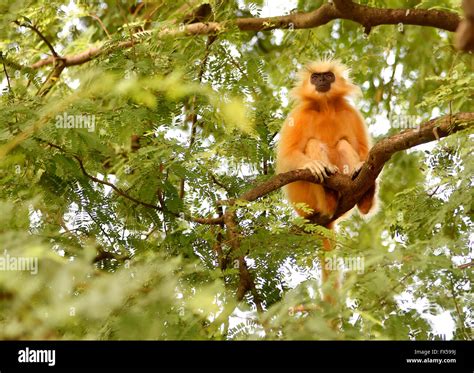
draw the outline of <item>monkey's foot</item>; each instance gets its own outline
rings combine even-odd
[[[307,163],[301,168],[305,169],[309,169],[314,176],[318,178],[319,182],[323,182],[325,178],[326,178],[339,171],[339,169],[334,165],[318,160],[313,160]]]
[[[355,167],[351,175],[351,179],[354,180],[356,179],[360,172],[365,162],[360,161]]]

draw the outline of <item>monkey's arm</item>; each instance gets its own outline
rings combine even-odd
[[[307,120],[304,120],[304,114],[291,116],[283,127],[281,132],[277,154],[277,173],[281,173],[298,169],[308,169],[322,182],[325,178],[334,173],[338,170],[336,166],[330,164],[327,158],[327,154],[322,154],[319,145],[313,145],[317,140],[308,138],[308,134],[305,131],[305,126],[308,125]]]
[[[281,173],[303,168],[311,159],[309,155],[305,152],[306,146],[309,140],[308,135],[307,128],[312,119],[311,115],[306,111],[297,107],[292,111],[282,127],[278,144],[277,153],[277,172]]]
[[[303,140],[304,135],[302,128],[301,123],[298,123],[290,118],[283,127],[280,133],[280,137],[277,152],[277,172],[282,173],[301,168],[308,162],[311,160],[304,152],[305,145]]]

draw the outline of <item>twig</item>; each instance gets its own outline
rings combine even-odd
[[[209,174],[214,184],[215,184],[225,190],[228,195],[230,196],[232,194],[229,188],[224,184],[217,179],[215,175],[211,172],[209,172]]]
[[[92,13],[88,15],[92,18],[93,18],[98,21],[98,22],[103,30],[106,34],[109,39],[111,39],[111,36],[108,31],[101,19],[95,14]]]
[[[469,262],[458,266],[459,269],[464,269],[474,266],[474,261],[471,261]]]
[[[52,45],[37,27],[32,24],[25,23],[21,23],[15,19],[14,23],[21,27],[25,27],[30,29],[34,31],[43,41],[48,47],[53,55],[54,58],[60,58],[59,56]]]
[[[0,57],[2,61],[3,69],[6,77],[7,83],[9,90],[9,92],[11,92],[11,88],[10,81],[8,73],[6,69],[6,66],[3,55],[3,52],[0,51]]]

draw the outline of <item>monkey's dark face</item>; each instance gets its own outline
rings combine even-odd
[[[292,96],[300,101],[313,102],[319,102],[321,103],[339,99],[347,96],[360,94],[360,89],[352,83],[349,77],[349,69],[337,60],[323,60],[311,63],[306,66],[299,72],[297,84],[292,91]]]
[[[333,72],[329,71],[325,72],[320,72],[322,73],[316,72],[312,73],[310,78],[311,84],[313,84],[318,92],[323,93],[328,92],[331,88],[331,84],[335,82],[335,76]]]

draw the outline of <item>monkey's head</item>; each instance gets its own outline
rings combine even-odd
[[[322,60],[308,64],[303,70],[299,72],[299,80],[292,93],[295,98],[302,101],[316,101],[318,102],[331,100],[347,96],[360,94],[360,89],[352,83],[349,77],[349,69],[338,60]]]

